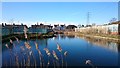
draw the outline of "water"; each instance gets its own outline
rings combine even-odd
[[[40,62],[39,55],[36,49],[35,50],[35,46],[34,42],[37,42],[39,46],[39,48],[43,56],[44,61],[44,65],[47,65],[48,59],[48,57],[43,49],[46,48],[47,48],[50,50],[51,54],[53,49],[56,53],[59,59],[58,63],[59,63],[60,66],[62,66],[62,57],[64,62],[64,67],[67,62],[67,66],[88,66],[90,65],[86,65],[85,62],[87,60],[91,60],[91,63],[95,66],[118,66],[119,64],[119,60],[120,44],[106,40],[85,38],[86,37],[81,37],[73,36],[59,35],[56,37],[45,39],[34,39],[28,40],[28,41],[32,48],[30,49],[34,52],[32,52],[36,62],[37,67],[38,66],[40,66]],[[25,40],[20,40],[20,43],[19,43],[16,41],[12,42],[15,44],[15,48],[14,46],[7,43],[8,44],[11,50],[11,51],[5,47],[5,45],[6,43],[2,44],[2,65],[5,66],[16,66],[15,63],[16,63],[15,58],[15,53],[18,57],[19,66],[21,63],[23,66],[24,62],[23,64],[22,54],[23,56],[24,52],[21,53],[20,47],[25,45],[24,44]],[[57,47],[56,42],[57,44],[58,42],[62,49],[62,56],[61,58],[61,54],[57,49]],[[49,58],[50,60],[50,66],[53,66],[53,56]],[[31,65],[35,64],[34,63],[34,60],[31,55]],[[63,54],[66,50],[68,52],[66,58],[65,57]],[[27,55],[24,55],[24,59],[28,60],[27,59]],[[12,55],[12,59],[11,59],[11,55]],[[10,62],[10,58],[11,60]],[[12,54],[11,53],[12,51]]]

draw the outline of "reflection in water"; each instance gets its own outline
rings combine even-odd
[[[69,39],[72,39],[76,37],[73,35],[69,36],[71,35],[67,36]]]
[[[40,39],[36,40],[32,39],[33,40],[26,41],[22,41],[19,43],[17,43],[16,47],[14,47],[11,49],[9,48],[10,46],[15,46],[10,44],[9,43],[9,47],[7,44],[7,48],[6,46],[7,50],[5,51],[3,51],[3,62],[2,60],[3,64],[3,68],[5,65],[5,67],[10,66],[18,66],[16,67],[23,66],[36,66],[34,67],[42,65],[43,67],[44,68],[44,66],[46,66],[53,65],[55,63],[56,67],[57,66],[57,62],[60,66],[62,61],[62,63],[62,67],[64,64],[63,64],[65,60],[63,58],[67,56],[67,52],[64,53],[66,54],[63,54],[64,52],[60,45],[57,44],[59,43],[55,44],[59,47],[55,48],[59,50],[58,51],[54,50],[51,50],[55,52],[51,53],[50,52],[48,49],[47,45],[48,39]],[[14,41],[13,44],[16,44],[16,41]],[[46,51],[46,55],[44,51],[44,49]],[[57,57],[57,59],[54,59],[55,58]],[[20,44],[24,43],[23,44],[23,45]],[[57,52],[60,51],[60,53]],[[62,59],[62,60],[61,62],[60,60]],[[39,53],[39,58],[38,56]],[[43,64],[38,64],[41,63]],[[45,48],[44,46],[45,44]],[[52,57],[54,56],[54,58]],[[53,60],[54,62],[52,62]],[[47,65],[46,64],[47,61]],[[41,46],[38,46],[39,45]],[[52,55],[53,53],[53,56]],[[63,57],[60,57],[61,56]]]
[[[107,48],[111,50],[116,52],[120,52],[120,41],[115,42],[115,41],[110,40],[106,39],[95,38],[87,37],[81,36],[83,37],[76,36],[78,35],[74,35],[64,34],[66,35],[62,34],[59,36],[63,39],[67,38],[66,37],[70,39],[76,38],[80,37],[79,38],[83,38],[85,40],[90,44],[92,45],[93,44],[99,46],[103,46],[101,47]],[[58,36],[57,38],[59,38]]]
[[[75,38],[75,35],[64,34],[61,34],[57,35],[55,38],[54,36],[54,40],[59,40],[57,39],[61,40],[59,39],[64,39],[68,38],[71,39]]]
[[[38,39],[40,40],[36,40],[38,44],[42,45],[46,45],[47,47],[48,43],[48,39]]]
[[[75,38],[75,35],[71,35],[67,34],[69,35],[66,34],[66,38],[67,36],[70,40],[71,39]]]
[[[9,48],[12,49],[13,49],[14,45],[13,47],[13,44],[9,44]]]
[[[118,64],[120,67],[120,41],[118,44],[118,52],[119,50],[118,59]]]
[[[120,45],[120,43],[111,41],[112,40],[102,39],[97,38],[85,37],[80,37],[83,38],[89,42],[95,45],[101,46],[105,48],[107,48],[113,51],[118,52],[119,48],[118,50],[118,45]]]
[[[56,35],[56,37],[53,37],[53,40],[59,40],[59,35]]]
[[[0,66],[2,66],[2,61],[1,61],[2,60],[2,36],[1,36],[2,34],[0,33]],[[0,28],[1,29],[1,28]],[[1,32],[1,31],[0,32]]]
[[[96,39],[98,38],[94,39],[89,37],[80,37],[78,38],[77,36],[73,35],[65,35],[61,34],[63,35],[59,35],[56,37],[45,39],[34,39],[34,40],[32,39],[28,40],[29,45],[30,43],[31,49],[33,51],[27,51],[24,45],[25,40],[20,40],[20,43],[17,43],[17,41],[14,41],[14,43],[16,46],[16,48],[13,47],[12,50],[12,52],[17,54],[20,57],[17,58],[21,58],[19,61],[24,62],[20,60],[23,58],[21,57],[21,53],[22,53],[23,57],[25,57],[26,62],[28,59],[29,61],[27,54],[31,56],[30,58],[31,60],[32,58],[31,63],[36,62],[36,63],[39,67],[40,64],[39,64],[41,61],[42,65],[49,63],[47,62],[50,61],[50,65],[54,66],[55,65],[51,63],[55,63],[51,60],[55,59],[54,60],[56,59],[52,57],[47,56],[47,53],[49,52],[46,52],[42,49],[47,48],[48,48],[50,53],[48,54],[52,54],[53,50],[55,51],[54,54],[56,53],[56,54],[60,61],[59,61],[62,66],[62,61],[60,60],[65,59],[66,59],[65,61],[67,62],[68,66],[86,66],[85,61],[88,59],[90,59],[95,66],[103,66],[101,65],[105,66],[108,65],[113,66],[117,65],[118,61],[116,60],[118,60],[118,56],[117,52],[119,52],[120,50],[120,43],[116,43],[109,40],[103,39]],[[10,62],[9,59],[10,59],[9,50],[7,49],[6,48],[3,52],[3,59],[2,59],[4,64],[3,65],[5,64],[6,66],[6,62],[4,61],[8,61],[7,65],[11,65],[8,63]],[[24,53],[23,51],[21,52],[20,47],[23,46],[21,47],[25,49]],[[62,47],[57,47],[56,40],[60,45]],[[62,48],[62,56],[61,53],[57,50],[60,50],[58,49]],[[13,54],[12,60],[16,61],[14,60],[16,59],[13,59],[18,57],[14,56]],[[33,56],[34,56],[36,61],[33,61]],[[70,61],[74,61],[76,63],[74,63]],[[68,55],[66,56],[67,53],[65,52],[68,52]],[[105,57],[105,56],[109,56],[110,57]],[[35,42],[37,43],[35,46]],[[37,52],[37,48],[39,49]],[[8,43],[7,43],[7,44],[11,45]],[[40,59],[44,58],[43,59],[43,60]],[[103,47],[98,47],[101,46]],[[55,57],[55,55],[53,56]],[[40,55],[41,57],[39,57]],[[22,63],[21,65],[23,65]],[[51,40],[52,39],[54,40]],[[94,46],[95,45],[97,46]],[[106,48],[108,49],[105,49]],[[96,51],[97,50],[99,51]],[[28,52],[30,53],[27,53]],[[41,55],[42,53],[42,56]],[[103,60],[105,61],[102,61]],[[14,65],[14,62],[13,63]],[[45,63],[42,63],[43,62]]]
[[[63,34],[62,34],[59,36],[63,39],[65,39],[67,37]]]
[[[120,42],[117,43],[118,47],[118,51],[120,52]]]

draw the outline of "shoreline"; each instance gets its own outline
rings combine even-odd
[[[94,38],[107,39],[109,40],[120,41],[120,35],[108,35],[100,34],[102,35],[98,34],[88,34],[75,32],[70,32],[66,33],[63,34],[67,34],[72,35],[82,36]]]
[[[99,36],[95,35],[96,36],[92,35],[85,35],[83,36],[95,38],[106,39],[111,40],[120,41],[120,39],[108,37]]]
[[[31,33],[29,34],[28,35],[28,40],[33,39],[38,39],[49,38],[54,37],[56,36],[52,33],[44,34],[35,34]],[[2,43],[9,42],[10,39],[14,40],[12,41],[16,40],[15,37],[16,37],[21,40],[25,40],[24,34],[10,34],[12,35],[2,36]]]
[[[70,35],[74,35],[81,36],[94,38],[103,39],[114,41],[120,41],[120,35],[111,35],[97,34],[89,34],[74,32],[65,32],[62,34],[67,35],[65,34]],[[53,33],[40,34],[36,34],[30,33],[28,35],[28,39],[36,39],[34,38],[38,39],[47,38],[55,37],[55,34]],[[15,40],[15,36],[16,37],[19,39],[23,39],[24,41],[25,37],[24,39],[24,34],[10,34],[12,35],[2,36],[2,42],[10,41],[8,40],[10,39]]]

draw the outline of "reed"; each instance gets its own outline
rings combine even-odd
[[[55,60],[56,66],[60,67],[59,66],[59,58],[58,58],[56,53],[53,49],[52,53]]]
[[[56,62],[56,60],[52,54],[52,52],[50,58],[49,56],[50,59],[49,60],[51,61],[51,65],[55,66],[53,67],[55,68],[56,65],[57,67]],[[58,60],[57,59],[57,61],[58,61]]]
[[[24,34],[26,40],[27,38],[28,40],[27,29],[25,26],[23,32],[24,30]]]
[[[68,52],[66,50],[64,53],[65,59],[65,61],[66,65],[65,63],[66,67],[67,68],[67,61],[66,57]]]
[[[15,57],[15,63],[17,64],[14,64],[18,66],[16,67],[23,66],[31,66],[32,64],[31,63],[32,61],[31,60],[35,61],[33,62],[35,67],[37,67],[37,63],[35,57],[35,56],[31,48],[32,48],[29,43],[30,42],[25,41],[27,42],[24,42],[24,46],[20,46],[20,47],[21,52],[19,56],[16,50],[14,53],[13,53]],[[57,43],[57,49],[60,53],[59,52],[60,56],[61,57],[57,56],[57,54],[53,49],[51,53],[50,52],[48,48],[44,48],[45,54],[47,55],[47,59],[48,58],[46,67],[48,68],[51,63],[52,65],[52,62],[50,62],[51,60],[52,59],[54,67],[55,68],[55,67],[59,67],[61,65],[58,63],[62,63],[62,68],[63,68],[64,62],[63,56],[64,58],[65,56],[65,62],[66,68],[67,68],[67,62],[66,57],[68,52],[66,50],[63,54],[63,51],[60,45]],[[40,64],[41,68],[45,67],[44,66],[44,59],[42,54],[38,46],[38,43],[34,42],[35,46],[35,48],[37,51],[39,55]],[[10,44],[13,44],[14,46],[15,49],[16,47],[12,40],[10,38]],[[7,49],[9,49],[11,53],[12,53],[10,48],[9,47],[7,43],[6,45],[5,45]],[[20,43],[18,38],[16,36],[15,38],[18,43]],[[25,32],[24,36],[25,34],[25,38],[27,38],[27,33]],[[23,60],[19,61],[20,55],[22,58],[21,59]],[[10,66],[11,64],[12,59],[10,57],[11,61],[10,59]],[[11,55],[12,58],[12,54]],[[64,57],[63,55],[64,53]]]
[[[15,59],[17,67],[19,67],[19,63],[18,56],[16,54]]]
[[[32,59],[33,57],[35,68],[36,66],[36,60],[31,49],[31,47],[29,43],[27,42],[25,42],[25,46],[28,50],[28,59],[29,63],[30,61],[29,57],[32,56]]]
[[[14,36],[14,37],[18,43],[20,43],[18,38]]]
[[[86,60],[85,64],[87,64],[91,66],[93,67],[91,68],[98,68],[96,67],[92,64],[91,60]]]
[[[11,67],[12,58],[12,54],[11,50],[8,45],[9,44],[5,44],[6,48],[8,49],[10,53],[9,52],[10,56],[10,65]]]
[[[38,49],[38,45],[35,41],[36,50],[38,51],[40,63],[40,67],[42,68],[43,63],[42,58],[42,54],[40,50]]]
[[[0,68],[7,68],[8,64],[7,66],[7,61],[6,58],[2,64],[2,67]]]
[[[36,60],[34,56],[32,50],[31,52],[31,56],[33,57],[35,68],[36,68],[37,64],[36,65]]]
[[[25,52],[25,48],[23,46],[19,47],[21,48],[21,53],[23,61],[23,66],[25,66],[26,60],[25,62],[24,55],[25,54],[27,54],[23,52]],[[22,55],[22,53],[23,53],[23,54]]]
[[[10,44],[14,46],[15,52],[17,53],[15,44],[13,42],[11,38],[10,40]]]
[[[61,56],[62,61],[61,59],[62,64],[62,68],[63,68],[63,63],[64,65],[63,59],[62,50],[61,46],[57,43],[57,50],[60,52]]]
[[[54,68],[55,68],[55,62],[54,57],[51,56],[51,57],[53,64]]]
[[[47,49],[49,48],[44,48],[45,51],[48,57],[48,59],[47,68],[48,68],[49,64],[50,64],[50,60],[49,59],[51,54],[49,50]]]

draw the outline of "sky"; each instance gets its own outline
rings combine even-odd
[[[118,18],[118,3],[116,2],[3,2],[2,5],[2,22],[12,23],[12,21],[18,24],[19,23],[27,24],[29,26],[33,24],[36,24],[37,22],[45,24],[73,24],[75,25],[82,24],[86,25],[87,23],[87,15],[88,11],[90,13],[89,16],[90,23],[89,24],[95,23],[98,24],[104,24],[109,23],[109,21],[113,18]]]
[[[0,0],[3,2],[118,2],[120,0]]]

